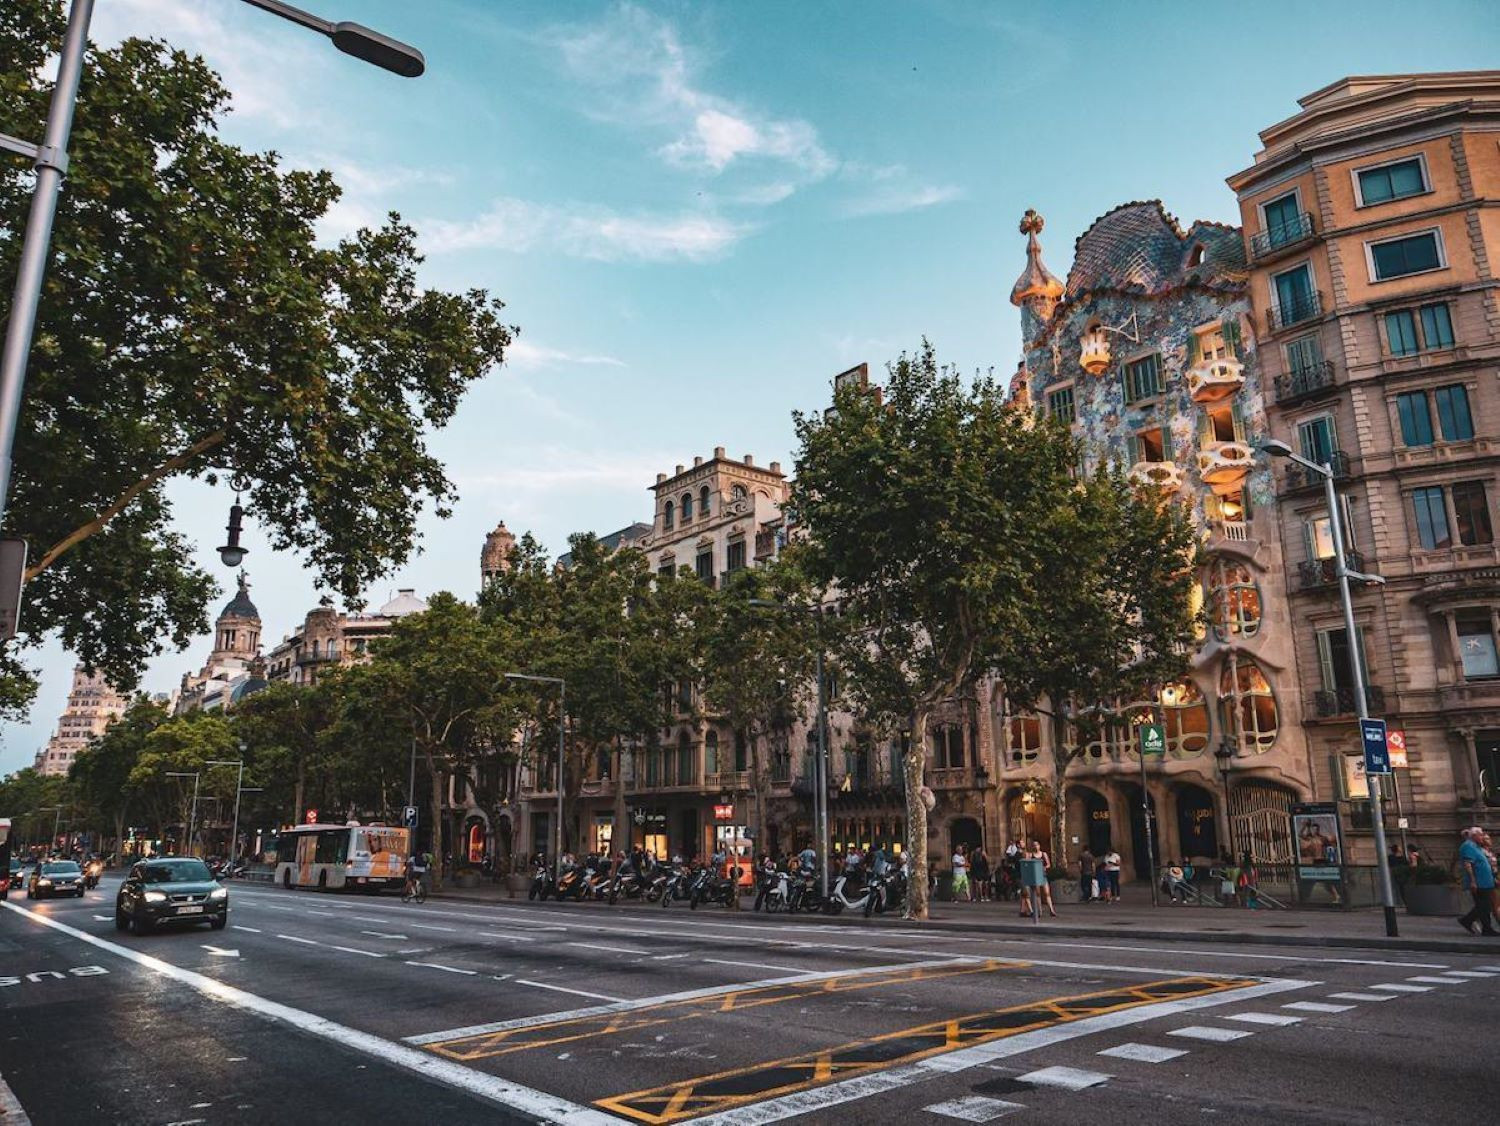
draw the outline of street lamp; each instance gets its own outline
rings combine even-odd
[[[830,862],[828,842],[827,777],[827,729],[824,657],[821,631],[817,630],[818,643],[815,658],[815,677],[817,684],[817,737],[818,749],[814,762],[814,811],[815,831],[818,841],[821,893],[825,900],[828,896],[830,884]],[[756,608],[811,615],[821,620],[821,614],[817,607],[802,607],[776,601],[751,598],[747,604]]]
[[[240,804],[240,798],[243,791],[244,760],[239,760],[208,760],[203,764],[207,766],[234,765],[238,767],[238,772],[235,804],[233,818],[233,826],[230,841],[230,852],[229,859],[232,866],[237,850],[237,832]]]
[[[55,84],[40,146],[0,133],[0,147],[32,160],[37,173],[0,362],[0,526],[4,521],[10,481],[13,448],[49,246],[62,181],[69,166],[68,147],[94,0],[72,0]],[[278,0],[244,0],[254,6],[327,36],[339,50],[404,77],[422,75],[426,63],[419,50],[355,23],[327,21]]]
[[[1349,584],[1351,578],[1370,583],[1384,584],[1383,578],[1351,570],[1348,565],[1342,522],[1335,485],[1335,473],[1331,463],[1318,463],[1298,455],[1284,442],[1269,439],[1262,447],[1270,456],[1289,459],[1322,477],[1334,553],[1335,573],[1337,577],[1351,666],[1354,698],[1358,721],[1368,718],[1364,659],[1358,639]],[[1398,936],[1392,879],[1388,863],[1380,781],[1372,778],[1368,787],[1374,830],[1377,875],[1388,937]]]
[[[183,778],[190,777],[194,778],[194,786],[190,817],[185,835],[188,848],[188,855],[193,855],[193,847],[194,831],[196,820],[196,808],[198,799],[200,772],[170,772],[165,772],[165,776]]]
[[[54,832],[49,843],[49,852],[56,844],[56,840],[60,830],[60,815],[64,808],[61,805],[48,807],[38,807],[37,812],[42,812],[55,811],[54,828]]]
[[[1237,748],[1233,741],[1224,739],[1213,753],[1222,781],[1226,838],[1230,854],[1232,859],[1237,856],[1237,844],[1235,837],[1230,802],[1229,778]]]
[[[555,684],[559,687],[559,719],[557,781],[557,827],[555,835],[555,852],[554,865],[556,886],[560,885],[562,875],[564,778],[565,739],[566,723],[565,698],[566,687],[564,678],[508,672],[504,674],[504,679]]]

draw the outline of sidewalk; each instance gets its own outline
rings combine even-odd
[[[1397,908],[1398,938],[1386,937],[1381,909],[1271,910],[1150,905],[1148,887],[1127,887],[1125,901],[1112,905],[1059,900],[1057,920],[1045,916],[1038,922],[1020,918],[1018,903],[932,903],[928,922],[905,921],[894,915],[878,916],[867,925],[906,930],[934,929],[981,933],[1207,943],[1394,950],[1489,955],[1500,965],[1500,938],[1468,937],[1451,917],[1417,917]],[[632,904],[613,907],[600,902],[570,903],[566,909],[664,916],[718,919],[728,913],[716,908],[697,912]],[[524,892],[511,896],[501,884],[469,889],[447,889],[430,897],[434,901],[527,903]],[[836,916],[798,914],[797,923],[866,923],[861,916],[846,913]],[[749,897],[745,898],[740,915],[751,915]]]

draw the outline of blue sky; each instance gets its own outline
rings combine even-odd
[[[861,2],[554,3],[499,0],[305,0],[325,17],[359,21],[421,47],[429,64],[424,78],[403,81],[338,54],[320,38],[233,0],[97,0],[96,41],[151,34],[203,55],[224,75],[237,107],[222,129],[237,144],[280,151],[290,165],[331,167],[347,193],[325,226],[330,239],[396,209],[420,230],[430,285],[489,288],[523,330],[509,363],[474,389],[455,423],[432,440],[464,495],[452,520],[425,522],[425,553],[369,593],[377,605],[399,586],[473,594],[481,539],[497,520],[535,532],[555,554],[574,530],[608,531],[648,515],[654,474],[723,444],[731,455],[791,463],[791,409],[821,407],[834,373],[863,360],[877,368],[927,335],[960,368],[1013,371],[1019,347],[1017,318],[1006,297],[1025,260],[1016,222],[1028,206],[1046,215],[1045,259],[1064,274],[1075,237],[1117,202],[1160,197],[1179,218],[1237,219],[1224,177],[1252,162],[1258,130],[1295,112],[1295,98],[1346,74],[1493,67],[1500,58],[1500,25],[1491,2],[1321,4]],[[318,598],[297,559],[270,555],[250,516],[247,534],[252,592],[273,645]],[[72,659],[52,644],[37,651],[44,682],[30,722],[0,730],[0,773],[27,765],[52,728],[66,695]],[[213,562],[230,496],[189,485],[175,491],[181,525]],[[207,655],[208,641],[152,663],[145,686],[164,690]]]

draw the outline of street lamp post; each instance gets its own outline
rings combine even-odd
[[[48,807],[38,807],[37,812],[46,812],[51,811],[55,812],[54,827],[54,832],[49,845],[49,852],[56,844],[56,839],[60,831],[60,815],[64,808],[61,805]]]
[[[0,133],[0,148],[33,160],[36,179],[20,257],[3,349],[0,353],[0,526],[6,513],[13,448],[58,197],[69,163],[68,148],[94,0],[72,0],[55,83],[40,146]],[[419,50],[355,23],[327,21],[278,0],[244,0],[254,6],[327,36],[339,50],[399,75],[412,78],[424,73],[425,61]]]
[[[554,864],[555,886],[560,885],[562,874],[561,860],[563,847],[564,789],[564,770],[566,719],[565,700],[566,687],[564,678],[508,672],[504,674],[504,679],[557,684],[559,689],[559,718],[557,780],[557,826],[555,834],[555,853]]]
[[[240,798],[243,791],[243,784],[244,762],[240,760],[210,760],[203,764],[207,766],[232,765],[238,766],[238,772],[232,831],[230,841],[230,853],[229,858],[231,866],[236,856],[238,840],[237,831],[240,806]]]
[[[188,855],[193,855],[194,839],[194,833],[196,822],[196,810],[201,772],[170,772],[165,772],[165,777],[177,777],[182,778],[191,777],[195,780],[190,815],[186,833]]]
[[[1225,837],[1231,858],[1237,857],[1237,843],[1235,839],[1233,820],[1230,808],[1230,797],[1229,778],[1236,750],[1235,744],[1226,738],[1213,753],[1221,778],[1223,794]]]
[[[1332,464],[1314,462],[1298,455],[1284,442],[1270,440],[1263,447],[1271,456],[1288,458],[1322,477],[1329,520],[1335,564],[1351,666],[1356,717],[1361,721],[1368,717],[1364,659],[1358,639],[1349,583],[1351,577],[1362,581],[1383,584],[1384,578],[1353,571],[1349,568]],[[1396,937],[1398,933],[1393,884],[1388,863],[1380,780],[1378,776],[1369,780],[1368,790],[1373,821],[1377,876],[1388,936]]]

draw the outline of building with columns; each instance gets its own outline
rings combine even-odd
[[[226,709],[246,693],[264,685],[264,671],[259,659],[262,621],[258,610],[249,597],[250,584],[246,573],[242,570],[238,576],[236,593],[216,619],[214,646],[204,664],[197,673],[185,673],[182,678],[175,710],[179,713],[188,711]]]
[[[82,664],[74,668],[72,683],[66,706],[59,719],[56,731],[35,757],[34,770],[45,776],[66,775],[78,753],[128,709],[130,702],[129,697],[115,690],[100,673],[90,673]]]

